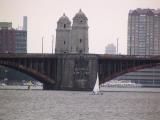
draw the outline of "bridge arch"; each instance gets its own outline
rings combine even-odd
[[[99,76],[100,76],[100,84],[102,84],[113,79],[117,77],[126,74],[124,73],[135,72],[138,70],[144,69],[147,68],[151,68],[156,66],[160,66],[160,63],[153,63],[151,64],[140,65],[136,66],[127,68],[120,71],[114,72],[113,74],[107,75],[106,73],[106,76],[102,77],[101,73]],[[99,72],[100,74],[100,71]]]
[[[11,68],[26,74],[27,75],[28,75],[45,84],[55,85],[53,84],[55,84],[55,80],[54,80],[48,76],[44,74],[43,74],[37,70],[33,68],[27,67],[25,65],[19,64],[13,63],[15,62],[5,61],[1,60],[0,63],[0,65],[10,68]]]

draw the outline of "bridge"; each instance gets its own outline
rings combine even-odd
[[[0,65],[15,69],[19,71],[27,74],[33,77],[38,80],[44,84],[43,88],[46,90],[92,90],[94,86],[96,80],[96,76],[97,72],[98,72],[100,80],[100,84],[110,80],[125,73],[130,72],[136,71],[136,70],[155,66],[159,65],[160,61],[160,56],[136,56],[118,55],[96,54],[20,54],[22,53],[13,54],[9,53],[5,54],[0,53]]]

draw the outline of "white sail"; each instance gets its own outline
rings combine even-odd
[[[93,91],[93,93],[97,94],[100,90],[99,87],[99,79],[98,74],[97,72],[97,77],[95,85]]]

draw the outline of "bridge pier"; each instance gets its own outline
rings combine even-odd
[[[64,54],[65,55],[60,54],[62,55],[57,55],[56,78],[56,82],[54,86],[53,86],[49,84],[44,84],[44,90],[52,90],[50,89],[59,90],[92,90],[94,86],[96,80],[97,68],[97,56],[95,55],[84,54],[80,54],[72,55],[73,54],[68,55]]]
[[[43,90],[55,90],[55,86],[51,84],[45,83],[43,83]]]

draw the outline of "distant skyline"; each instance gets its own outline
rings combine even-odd
[[[105,0],[0,0],[0,22],[12,22],[14,28],[18,28],[18,26],[22,26],[23,20],[23,16],[28,16],[28,53],[41,53],[42,49],[42,37],[44,37],[44,50],[43,48],[44,53],[52,53],[52,35],[54,35],[54,44],[55,46],[55,41],[57,22],[60,17],[65,13],[71,20],[77,12],[81,9],[86,15],[88,19],[89,31],[89,53],[98,53],[105,54],[105,46],[110,43],[113,43],[116,47],[116,39],[119,38],[119,51],[122,55],[127,53],[127,36],[128,14],[130,9],[143,8],[157,9],[160,8],[160,0],[118,0],[120,1],[114,0],[109,1]]]

